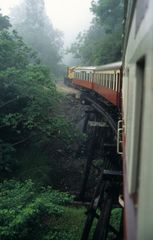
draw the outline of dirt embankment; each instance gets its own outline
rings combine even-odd
[[[58,90],[66,95],[64,99],[60,103],[60,114],[61,114],[69,121],[73,124],[74,124],[77,129],[81,131],[82,131],[84,123],[85,116],[85,112],[89,109],[89,107],[85,105],[82,105],[80,101],[80,91],[70,87],[65,86],[67,85],[62,84],[58,84],[57,87]]]
[[[74,145],[70,146],[69,150],[63,148],[60,144],[56,143],[55,152],[52,147],[51,153],[51,157],[54,161],[54,166],[56,169],[56,176],[53,176],[55,174],[53,170],[52,174],[53,178],[52,180],[53,182],[54,180],[53,185],[59,189],[64,190],[71,192],[79,192],[82,180],[83,173],[85,161],[85,159],[78,154],[78,149],[79,149],[81,144],[82,144],[80,140],[77,140],[79,141],[72,144]],[[57,85],[57,90],[63,94],[61,95],[64,95],[60,101],[59,108],[58,110],[60,115],[64,116],[74,127],[74,131],[82,132],[84,124],[85,116],[85,112],[89,107],[81,104],[79,97],[80,97],[80,93],[78,90],[68,87],[61,83]],[[58,149],[57,147],[58,144]]]

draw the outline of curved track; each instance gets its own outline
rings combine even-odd
[[[117,135],[117,124],[113,117],[112,118],[111,114],[108,113],[108,109],[107,111],[106,108],[99,103],[97,103],[97,101],[88,96],[84,96],[83,98],[88,102],[90,103],[92,107],[98,111],[99,113],[103,115],[103,116],[107,121],[107,122],[113,131],[115,136]]]

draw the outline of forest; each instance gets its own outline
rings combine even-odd
[[[43,0],[24,0],[21,4],[13,9],[9,17],[3,15],[0,11],[0,151],[0,174],[1,178],[0,187],[0,240],[31,239],[36,239],[47,240],[51,239],[74,240],[79,238],[84,218],[83,214],[84,210],[83,207],[78,208],[74,208],[70,205],[75,200],[68,183],[65,188],[62,181],[71,181],[66,179],[68,165],[70,169],[68,173],[71,174],[74,162],[72,162],[76,143],[83,141],[86,137],[83,133],[77,130],[74,124],[61,114],[61,103],[64,101],[69,101],[68,97],[57,90],[56,83],[59,79],[64,79],[65,67],[62,61],[64,52],[63,45],[62,32],[54,28],[46,13]],[[96,2],[92,2],[91,10],[94,14],[94,18],[88,31],[79,34],[76,40],[67,51],[72,53],[80,62],[80,64],[90,65],[98,65],[119,60],[121,59],[123,3],[119,0],[99,0]],[[76,178],[72,181],[73,185],[74,190]],[[77,170],[80,174],[82,169]],[[68,164],[66,159],[69,159]]]
[[[87,66],[101,65],[121,60],[122,39],[123,21],[123,0],[117,0],[116,1],[110,0],[99,0],[97,1],[92,1],[92,5],[91,10],[94,15],[90,28],[87,31],[81,32],[78,35],[75,42],[66,50],[71,53],[72,53],[75,58],[78,59],[78,63]]]

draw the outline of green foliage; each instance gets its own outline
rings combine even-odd
[[[89,30],[83,33],[79,33],[75,41],[68,50],[68,52],[71,52],[75,57],[80,59],[81,63],[85,65],[97,65],[104,64],[116,61],[121,59],[122,33],[123,6],[122,1],[120,0],[115,1],[111,0],[99,0],[91,3],[93,4],[91,9],[95,16]]]
[[[111,215],[110,224],[117,230],[119,230],[120,226],[122,211],[122,209],[120,208],[115,208],[117,209],[113,209]]]
[[[14,169],[15,171],[14,166],[17,166],[17,161],[15,157],[15,149],[10,145],[12,144],[4,143],[1,139],[0,142],[0,167],[1,177],[4,177],[9,176],[10,172],[11,174]]]
[[[0,25],[0,31],[3,31],[1,30],[6,29],[10,27],[11,25],[9,22],[9,20],[7,16],[3,16],[0,12],[0,20],[1,18]],[[1,8],[0,10],[1,12]]]
[[[60,231],[55,231],[53,232],[49,232],[48,235],[44,236],[45,237],[41,240],[72,240],[79,239],[75,237],[77,236],[72,233],[64,232],[65,231],[59,232]]]
[[[64,213],[62,217],[57,219],[54,220],[56,221],[51,222],[51,226],[50,224],[52,230],[42,239],[45,240],[51,240],[49,239],[58,240],[78,240],[81,238],[82,230],[84,224],[84,220],[85,216],[84,213],[85,209],[84,208],[68,207],[64,207]]]
[[[95,14],[97,22],[101,23],[104,27],[106,32],[115,32],[119,24],[121,27],[123,16],[123,1],[121,0],[115,0],[117,1],[111,0],[100,0],[96,1],[93,1],[92,3],[92,7],[91,9],[94,14]]]
[[[113,228],[117,231],[119,232],[120,230],[121,218],[123,209],[119,208],[115,208],[117,209],[113,209],[111,213],[110,223]],[[112,240],[115,239],[115,234],[111,232],[109,232],[108,235],[108,240]]]
[[[55,117],[53,122],[55,135],[58,137],[56,138],[62,139],[63,139],[63,141],[67,144],[71,144],[74,140],[76,136],[77,139],[77,134],[75,130],[74,131],[74,126],[72,126],[72,124],[70,122],[66,121],[64,117],[60,116],[57,116]]]
[[[49,230],[49,226],[52,221],[58,220],[58,218],[63,216],[64,212],[64,205],[72,200],[72,197],[66,193],[62,193],[54,190],[50,187],[46,189],[44,188],[41,190],[36,189],[33,183],[29,180],[21,183],[14,180],[9,181],[5,181],[0,184],[0,188],[1,192],[0,197],[0,216],[1,214],[0,223],[0,237],[2,240],[15,239],[34,239],[44,239],[43,237]]]
[[[0,158],[0,171],[3,177],[6,176],[7,170],[9,174],[16,169],[17,160],[15,157],[15,153],[26,144],[43,144],[48,143],[51,141],[59,139],[65,143],[69,143],[72,139],[72,135],[69,129],[69,124],[62,118],[57,115],[57,105],[59,100],[59,96],[56,90],[55,84],[53,82],[53,77],[47,67],[41,64],[38,57],[31,49],[26,46],[21,37],[14,31],[13,32],[9,31],[5,28],[0,33],[0,109],[0,147],[2,151]],[[0,25],[4,18],[0,15]]]

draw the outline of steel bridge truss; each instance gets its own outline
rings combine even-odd
[[[88,240],[89,238],[93,240],[105,240],[109,239],[118,240],[122,240],[123,234],[122,232],[123,226],[122,227],[123,221],[123,209],[119,202],[119,198],[122,194],[122,168],[120,156],[115,153],[116,151],[117,124],[118,114],[117,110],[101,101],[97,100],[95,96],[94,97],[86,93],[81,95],[81,101],[85,104],[89,104],[93,109],[95,116],[94,121],[91,121],[89,117],[91,113],[87,111],[87,117],[85,123],[84,129],[85,133],[88,127],[92,128],[92,135],[90,140],[88,144],[88,149],[87,160],[85,169],[83,182],[81,188],[79,199],[82,201],[85,201],[85,195],[87,192],[88,179],[89,179],[91,168],[94,167],[93,162],[97,145],[97,139],[100,139],[100,147],[104,149],[102,151],[103,153],[103,163],[99,170],[99,174],[97,183],[94,187],[92,191],[92,197],[90,205],[86,212],[86,218],[83,229],[82,233],[81,240]],[[117,219],[113,219],[117,222],[117,229],[112,223],[112,212],[118,207],[118,215],[121,216]],[[112,134],[113,141],[109,139],[108,134],[108,127]],[[103,122],[100,120],[103,119]]]

